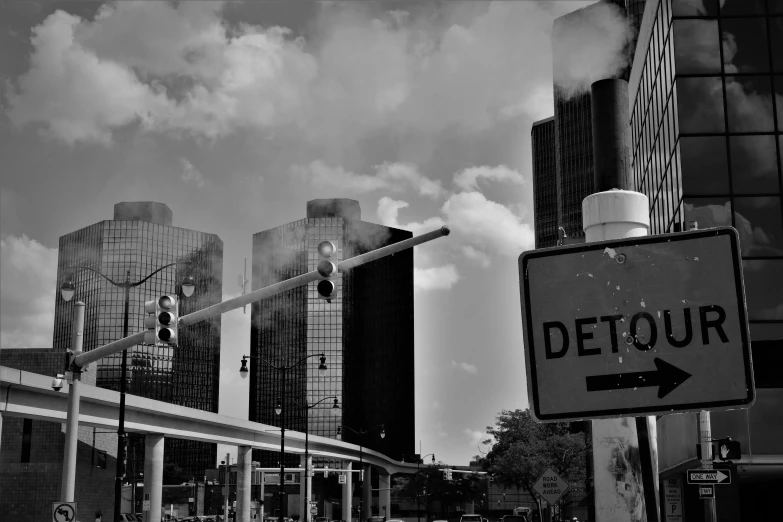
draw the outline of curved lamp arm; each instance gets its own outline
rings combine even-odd
[[[192,263],[189,261],[175,261],[175,262],[165,265],[159,268],[145,277],[145,278],[137,282],[130,285],[132,287],[138,286],[142,284],[147,280],[159,272],[169,267],[177,265],[184,264],[190,267]]]
[[[285,372],[297,366],[312,357],[320,357],[320,363],[318,369],[320,374],[324,375],[327,370],[325,354],[321,353],[319,354],[314,354],[304,357],[295,363],[289,366],[277,366],[271,363],[262,357],[243,355],[241,359],[240,375],[243,379],[247,377],[249,371],[247,367],[247,359],[257,359],[272,369]]]
[[[125,287],[126,283],[118,283],[112,280],[108,277],[99,271],[89,267],[83,266],[72,266],[63,267],[72,273],[66,274],[70,277],[66,277],[66,281],[69,281],[71,277],[76,270],[87,270],[97,274],[102,277],[110,283],[115,286],[120,287]]]

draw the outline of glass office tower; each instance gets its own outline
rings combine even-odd
[[[783,478],[779,468],[762,467],[759,462],[783,462],[783,418],[780,414],[783,383],[779,370],[783,362],[783,216],[781,212],[783,128],[783,2],[775,0],[648,0],[629,86],[631,115],[633,177],[636,189],[649,197],[652,233],[670,233],[687,230],[692,223],[701,228],[731,225],[739,231],[757,399],[752,409],[712,413],[712,435],[729,436],[741,442],[743,457],[733,471],[732,487],[717,490],[718,514],[728,520],[759,520],[778,516],[778,508],[771,503]],[[686,456],[696,460],[695,449],[685,442],[697,436],[697,422],[684,415],[679,420],[663,418],[659,423],[659,439],[674,443],[659,455],[663,478],[684,482],[677,469],[667,469],[667,462],[682,462]],[[699,517],[701,502],[687,487],[684,491],[684,517]]]
[[[582,227],[582,200],[595,191],[592,138],[590,85],[584,85],[576,92],[557,83],[557,78],[569,75],[563,69],[570,55],[570,49],[560,50],[559,40],[569,40],[572,34],[581,30],[584,24],[592,24],[596,13],[605,14],[606,6],[601,4],[611,4],[627,17],[634,30],[638,32],[641,23],[645,0],[605,0],[558,18],[554,21],[552,35],[553,44],[554,102],[554,126],[556,181],[557,196],[556,200],[557,226],[562,226],[567,236],[565,243],[584,241],[584,233]],[[616,76],[627,80],[630,73],[630,65],[636,45],[635,35],[623,53],[629,64]],[[564,50],[569,56],[560,56]]]
[[[71,335],[73,303],[80,300],[86,304],[84,350],[88,351],[123,337],[124,289],[116,287],[97,274],[87,270],[77,270],[74,275],[75,295],[68,303],[60,297],[59,286],[69,265],[85,266],[101,272],[116,282],[124,282],[129,270],[131,282],[139,281],[162,266],[177,261],[190,263],[196,286],[194,294],[186,299],[179,289],[186,266],[180,264],[163,270],[130,291],[128,333],[132,334],[144,330],[144,302],[165,295],[179,295],[179,314],[184,315],[220,302],[222,298],[222,269],[223,243],[216,235],[171,226],[172,212],[165,204],[148,202],[115,204],[114,220],[106,220],[62,236],[59,241],[58,270],[58,287],[55,301],[54,350],[66,350]],[[127,350],[127,393],[212,412],[218,412],[220,348],[220,317],[179,329],[179,347],[138,345]],[[165,461],[175,463],[198,479],[203,478],[205,469],[215,467],[216,445],[166,438]],[[122,352],[97,362],[96,386],[119,390]],[[131,436],[128,474],[134,466],[140,473],[143,468],[143,441]],[[136,462],[131,462],[135,448]]]
[[[535,243],[535,248],[543,248],[556,246],[558,238],[557,190],[556,177],[555,128],[554,116],[533,123],[531,130],[531,143],[533,166],[534,207]]]
[[[342,273],[337,280],[338,296],[329,303],[318,298],[315,282],[252,304],[251,355],[262,358],[277,366],[290,365],[309,355],[325,353],[329,370],[324,378],[318,375],[318,358],[314,357],[286,374],[286,403],[283,409],[286,428],[358,443],[358,438],[348,429],[338,435],[339,425],[360,430],[385,423],[386,438],[380,439],[378,430],[363,437],[365,446],[397,458],[414,453],[413,249],[409,249]],[[318,260],[317,245],[329,239],[337,245],[336,262],[412,237],[410,232],[361,221],[359,203],[353,200],[332,199],[308,201],[306,218],[255,234],[253,238],[253,290],[317,269]],[[274,410],[281,393],[281,373],[256,360],[250,360],[249,420],[280,426],[281,419]],[[305,407],[329,396],[338,396],[341,408],[337,416],[332,415],[331,399],[310,410],[307,425]],[[278,453],[254,451],[254,459],[268,465],[277,465]],[[290,465],[298,465],[298,457],[292,454]]]

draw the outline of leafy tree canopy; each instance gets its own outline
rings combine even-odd
[[[482,457],[476,457],[495,482],[508,487],[522,488],[535,497],[532,488],[539,476],[549,467],[555,470],[559,475],[572,484],[585,483],[585,455],[586,447],[585,434],[575,430],[582,423],[538,423],[532,418],[529,409],[517,410],[512,411],[504,410],[497,417],[496,426],[487,428],[487,432],[492,438],[484,441],[484,445],[491,445],[491,449]]]

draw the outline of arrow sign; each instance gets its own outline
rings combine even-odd
[[[722,470],[696,469],[698,470],[688,470],[688,484],[731,484],[731,474],[727,469],[725,474]]]
[[[590,376],[585,377],[588,392],[658,386],[658,399],[663,398],[689,378],[690,374],[658,358],[653,359],[657,370],[653,371]]]

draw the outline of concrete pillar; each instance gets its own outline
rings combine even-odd
[[[251,518],[251,511],[250,507],[252,483],[252,474],[251,470],[252,452],[250,446],[239,446],[237,457],[237,515],[236,522],[250,522]]]
[[[361,503],[362,507],[361,518],[360,522],[365,522],[372,514],[372,489],[371,473],[372,467],[368,464],[364,464],[364,475],[362,493],[362,501]]]
[[[150,510],[144,513],[144,522],[157,522],[161,520],[162,500],[162,482],[164,451],[164,436],[161,434],[146,434],[145,439],[144,485],[144,498],[150,500]]]
[[[351,472],[352,468],[352,463],[349,461],[343,461],[342,468],[347,471],[346,476],[346,481],[342,488],[342,514],[341,518],[347,522],[352,522],[351,518],[352,516],[352,498],[353,492],[352,477],[353,473]]]
[[[391,519],[391,475],[384,470],[379,468],[378,472],[379,478],[379,516],[385,516],[387,520]]]

